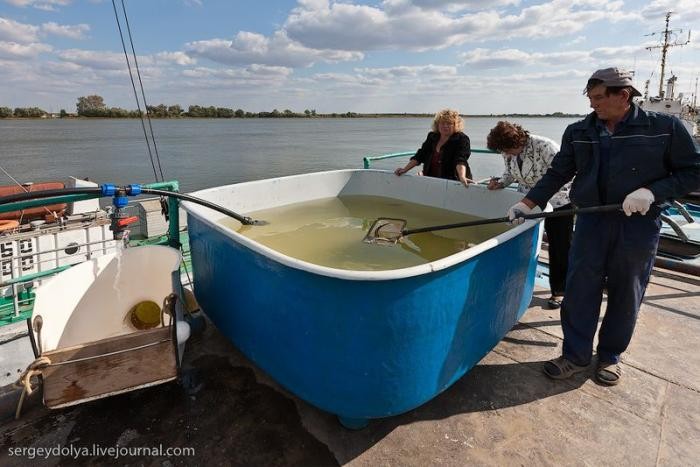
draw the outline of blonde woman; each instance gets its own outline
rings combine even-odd
[[[422,175],[455,180],[459,180],[466,187],[469,183],[473,183],[471,171],[467,161],[471,154],[469,137],[463,132],[464,124],[458,111],[450,109],[445,109],[436,113],[432,126],[432,130],[421,147],[404,167],[396,169],[394,173],[399,177],[418,165],[423,165]]]

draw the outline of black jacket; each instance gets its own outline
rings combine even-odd
[[[466,178],[473,179],[469,165],[467,161],[471,154],[469,137],[465,134],[461,132],[454,133],[442,147],[440,153],[441,161],[441,174],[436,174],[430,173],[432,158],[435,152],[436,147],[441,135],[437,132],[430,132],[422,146],[411,159],[416,160],[419,164],[423,164],[423,171],[424,175],[448,179],[458,180],[456,169],[457,164],[464,164],[466,167]]]
[[[681,196],[700,187],[700,153],[682,123],[676,118],[668,115],[645,111],[633,104],[628,123],[611,137],[611,143],[608,178],[604,182],[606,186],[608,203],[621,203],[629,193],[643,187],[651,190],[657,203]],[[602,204],[599,195],[598,178],[600,162],[600,137],[595,124],[597,116],[592,112],[583,120],[569,125],[564,133],[560,151],[552,161],[552,166],[526,196],[543,208],[551,196],[575,176],[570,193],[571,202],[578,207],[588,207]]]

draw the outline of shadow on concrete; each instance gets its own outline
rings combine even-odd
[[[444,392],[429,402],[403,415],[371,421],[367,428],[352,432],[341,427],[333,415],[320,411],[284,392],[257,381],[254,371],[249,367],[232,365],[226,356],[204,355],[192,361],[198,375],[188,388],[172,383],[109,398],[62,410],[50,411],[40,406],[30,409],[20,421],[7,423],[0,431],[0,465],[10,465],[19,459],[7,457],[9,447],[25,446],[48,447],[59,443],[79,448],[93,446],[131,446],[195,447],[197,457],[147,456],[149,464],[158,465],[167,460],[173,465],[334,465],[348,462],[365,452],[398,427],[423,420],[440,420],[459,414],[495,410],[524,404],[576,389],[591,375],[579,375],[571,381],[557,382],[548,379],[541,374],[542,362],[478,365]],[[143,457],[112,459],[107,457],[89,456],[75,459],[65,456],[45,465],[122,465]],[[343,445],[342,451],[335,454],[302,424],[298,406],[321,426],[310,430],[324,430],[323,437],[331,446]],[[62,428],[64,439],[55,437]],[[234,360],[242,357],[234,354]]]
[[[336,432],[331,436],[343,436],[345,445],[344,456],[337,460],[342,464],[348,462],[360,455],[399,426],[427,420],[441,420],[460,414],[497,410],[524,404],[574,390],[581,386],[592,375],[587,373],[578,375],[570,381],[553,381],[542,375],[542,362],[515,363],[496,365],[486,364],[478,365],[444,392],[429,402],[407,413],[393,417],[371,421],[367,428],[354,432],[346,431],[341,435]]]

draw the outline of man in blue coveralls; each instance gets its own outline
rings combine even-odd
[[[659,239],[661,203],[700,188],[700,152],[680,120],[672,116],[642,110],[631,99],[641,94],[633,87],[630,73],[617,68],[605,68],[593,73],[584,90],[594,111],[583,120],[568,126],[563,136],[560,152],[553,159],[551,168],[520,202],[510,208],[508,215],[514,225],[525,221],[519,215],[528,213],[536,206],[544,208],[549,198],[575,176],[569,196],[576,208],[622,203],[623,211],[577,215],[570,256],[565,295],[560,311],[564,338],[562,357],[544,363],[544,373],[554,379],[565,379],[587,369],[591,362],[593,341],[599,318],[603,289],[607,285],[608,299],[607,309],[599,332],[598,361],[595,377],[600,384],[615,385],[621,379],[620,356],[628,347],[653,264]]]

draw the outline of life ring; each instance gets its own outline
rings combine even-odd
[[[15,229],[20,225],[18,221],[14,220],[0,220],[0,232],[2,232]]]

